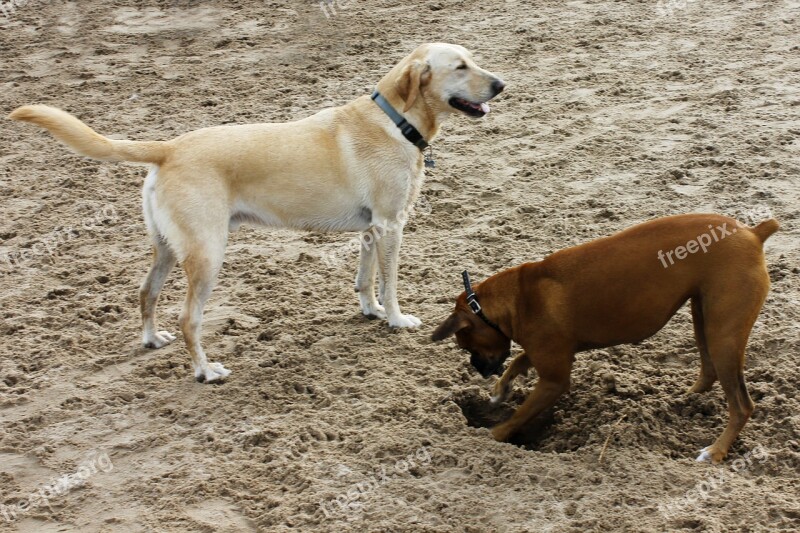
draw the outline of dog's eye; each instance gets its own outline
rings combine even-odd
[[[467,64],[465,63],[461,63],[460,65],[455,68],[458,70],[464,70],[468,68]]]

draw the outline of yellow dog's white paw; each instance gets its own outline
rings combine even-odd
[[[393,328],[415,328],[421,325],[421,320],[412,315],[401,315],[389,319],[389,326]]]
[[[209,383],[222,380],[231,374],[231,371],[227,369],[220,363],[216,362],[206,364],[208,365],[204,368],[199,368],[195,370],[195,377],[197,381]]]
[[[174,335],[166,331],[159,331],[143,338],[143,346],[148,349],[159,349],[173,342],[176,338]]]
[[[376,300],[375,302],[366,303],[361,306],[363,315],[372,318],[385,319],[387,318],[387,314],[384,307],[379,304]]]

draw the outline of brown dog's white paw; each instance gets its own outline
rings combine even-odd
[[[497,406],[505,402],[510,392],[511,388],[510,383],[503,383],[502,379],[496,382],[493,388],[492,393],[490,397],[490,404],[493,406]]]
[[[712,445],[703,449],[700,453],[696,459],[696,462],[705,462],[713,464],[717,464],[721,463],[724,459],[726,454],[724,452],[714,449]]]

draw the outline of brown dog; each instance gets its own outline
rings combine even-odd
[[[762,246],[765,240],[779,228],[778,222],[770,218],[752,229],[728,217],[711,214],[695,214],[662,218],[640,224],[617,234],[554,253],[540,262],[522,264],[494,275],[471,291],[465,272],[466,291],[458,297],[455,310],[431,335],[436,342],[455,333],[458,345],[472,353],[471,363],[485,377],[497,372],[510,353],[511,339],[519,344],[525,351],[513,360],[494,388],[493,403],[503,401],[514,378],[533,367],[539,377],[534,389],[509,420],[491,429],[495,440],[506,441],[525,424],[554,404],[560,395],[569,390],[571,370],[575,352],[644,340],[659,331],[686,301],[690,299],[696,340],[701,356],[701,374],[689,392],[707,392],[718,378],[729,403],[729,424],[716,442],[702,451],[697,461],[721,462],[755,408],[744,383],[744,354],[749,335],[770,287]]]

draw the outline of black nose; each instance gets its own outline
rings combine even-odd
[[[495,95],[496,95],[503,91],[506,85],[503,81],[498,79],[493,82],[491,86],[492,90],[493,90]]]
[[[488,378],[492,375],[502,375],[502,362],[494,362],[486,361],[476,353],[471,353],[470,363],[484,378]]]

